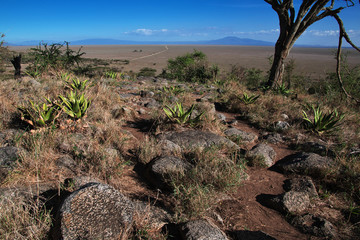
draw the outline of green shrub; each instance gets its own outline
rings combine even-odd
[[[137,75],[138,77],[142,76],[145,77],[154,77],[156,73],[156,69],[151,68],[147,67],[144,67],[143,69],[142,67]]]
[[[66,42],[63,44],[56,43],[48,45],[47,43],[40,43],[38,47],[30,49],[30,53],[29,54],[33,57],[34,61],[32,65],[30,65],[29,69],[35,70],[41,73],[45,72],[52,69],[57,71],[63,69],[68,69],[74,65],[78,65],[81,60],[81,56],[85,54],[84,52],[81,52],[82,47],[76,52],[68,47],[70,43]],[[66,45],[65,50],[61,49]]]
[[[168,72],[163,73],[167,77],[172,79],[176,79],[180,81],[193,82],[200,82],[205,83],[213,77],[214,73],[214,69],[209,68],[207,63],[206,56],[203,52],[195,50],[193,53],[188,53],[182,56],[179,56],[174,59],[169,59],[167,67]]]

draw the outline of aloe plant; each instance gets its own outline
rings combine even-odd
[[[284,96],[288,96],[291,92],[291,90],[290,90],[286,87],[284,83],[280,85],[279,84],[278,90],[277,88],[278,93]]]
[[[302,111],[303,115],[303,120],[305,121],[305,125],[307,128],[320,134],[325,133],[323,132],[334,130],[341,125],[341,121],[343,120],[345,116],[344,114],[340,115],[339,114],[336,109],[327,113],[323,113],[319,106],[316,109],[312,104],[311,106],[314,115],[313,120],[310,119],[307,114],[304,110]]]
[[[85,116],[86,112],[88,109],[91,103],[85,96],[83,92],[81,95],[75,92],[71,91],[68,95],[67,97],[62,96],[60,95],[59,97],[61,101],[60,105],[64,112],[74,119],[80,119]]]
[[[165,113],[170,120],[179,124],[183,124],[188,123],[199,121],[204,112],[200,114],[196,117],[193,119],[191,119],[191,116],[195,107],[194,103],[186,112],[182,105],[182,103],[175,103],[177,104],[173,107],[168,106],[168,105],[165,107],[163,109]]]
[[[238,99],[240,99],[245,105],[248,105],[253,103],[261,96],[259,95],[253,95],[249,96],[246,92],[244,92],[242,97]]]
[[[87,84],[89,80],[86,80],[82,81],[78,78],[72,78],[70,82],[70,80],[65,81],[67,85],[67,87],[73,90],[78,91],[84,91],[86,89],[87,85]]]
[[[34,127],[44,127],[53,124],[60,114],[59,107],[53,103],[50,99],[45,98],[46,102],[41,105],[42,104],[37,104],[30,100],[29,101],[29,106],[22,106],[18,107],[21,113],[21,118],[28,123]]]
[[[110,72],[105,72],[105,77],[107,77],[115,80],[116,79],[119,77],[121,77],[121,74],[117,73],[118,72],[108,71]]]
[[[164,86],[163,89],[163,91],[170,94],[171,95],[176,95],[181,93],[185,91],[184,89],[179,86],[172,86],[168,87]]]

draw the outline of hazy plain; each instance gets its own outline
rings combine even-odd
[[[250,46],[218,46],[196,45],[101,45],[86,45],[81,49],[87,54],[83,57],[90,58],[130,60],[129,65],[123,65],[123,71],[138,71],[144,67],[150,67],[156,69],[158,74],[166,66],[168,59],[191,52],[195,49],[202,51],[206,54],[210,63],[219,65],[222,70],[226,71],[230,69],[232,65],[239,65],[248,68],[258,68],[264,71],[269,70],[269,57],[274,54],[274,47]],[[322,76],[328,72],[334,72],[336,64],[335,55],[336,49],[332,48],[314,48],[294,47],[291,52],[288,59],[295,59],[295,73],[299,73],[303,75],[315,78]],[[343,52],[348,52],[348,63],[352,66],[360,65],[360,54],[350,49],[344,49]],[[25,51],[31,47],[10,47],[11,50],[20,51]],[[72,46],[73,49],[77,49],[81,46]]]

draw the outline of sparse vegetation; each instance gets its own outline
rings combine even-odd
[[[358,106],[344,100],[332,75],[323,76],[333,83],[309,80],[306,85],[300,85],[291,77],[291,90],[298,92],[297,99],[270,92],[262,92],[258,90],[265,78],[261,70],[254,68],[233,67],[230,72],[222,75],[214,68],[205,68],[210,78],[201,79],[199,74],[189,80],[182,79],[183,83],[161,79],[157,82],[144,78],[140,81],[133,81],[125,72],[121,77],[121,87],[114,83],[119,77],[121,62],[104,62],[87,59],[87,63],[93,77],[76,76],[74,71],[45,73],[36,76],[39,84],[36,89],[26,81],[20,83],[13,79],[3,80],[0,91],[0,120],[1,146],[11,145],[27,150],[3,179],[0,187],[12,187],[34,182],[51,182],[62,183],[63,179],[85,173],[118,188],[124,187],[130,193],[134,184],[137,189],[134,195],[143,197],[149,195],[149,202],[158,202],[175,214],[175,223],[182,223],[186,220],[204,217],[226,205],[226,201],[215,201],[225,194],[236,197],[236,191],[241,184],[246,185],[244,170],[251,174],[263,166],[261,158],[245,159],[243,154],[224,147],[208,147],[194,150],[184,149],[176,150],[173,154],[191,165],[191,170],[182,174],[174,174],[169,180],[170,192],[144,186],[136,168],[146,167],[153,159],[162,155],[163,148],[156,134],[167,133],[170,125],[171,131],[184,131],[194,128],[224,136],[227,129],[240,128],[248,123],[247,129],[256,129],[256,136],[266,133],[275,134],[273,124],[287,116],[286,121],[291,125],[291,129],[280,133],[285,141],[279,143],[281,147],[290,146],[298,150],[312,152],[301,145],[309,141],[317,141],[330,144],[325,154],[332,152],[334,163],[333,169],[322,179],[317,179],[315,183],[324,205],[331,201],[332,210],[345,221],[335,223],[339,229],[351,223],[350,233],[357,228],[360,202],[359,181],[360,166],[357,153],[360,136]],[[0,207],[6,210],[0,213],[0,234],[7,239],[47,239],[52,220],[50,211],[40,204],[16,199],[12,204],[1,198]],[[137,239],[155,238],[166,239],[166,234],[159,233],[158,229],[151,229],[151,224],[140,217],[134,225],[130,238]],[[345,81],[356,88],[357,68],[349,68],[349,79]],[[202,54],[195,52],[190,56],[193,66],[202,66]],[[70,168],[59,165],[63,156],[72,159]],[[24,120],[35,128],[31,130],[21,122],[17,106],[23,104],[20,111]],[[38,96],[51,96],[58,101],[41,102]],[[11,141],[7,139],[7,131],[20,130]],[[307,89],[311,86],[316,86],[315,94],[307,95]],[[237,138],[227,137],[236,143],[249,147]],[[140,93],[149,93],[154,92],[154,97],[142,97]],[[225,120],[220,119],[217,110],[227,116]],[[188,58],[173,58],[174,63]],[[224,230],[231,220],[225,219]],[[288,77],[293,76],[290,65]],[[68,86],[69,90],[64,89],[64,81]],[[81,65],[87,75],[86,66]],[[261,168],[262,173],[268,170]]]

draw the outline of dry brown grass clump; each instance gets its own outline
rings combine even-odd
[[[51,219],[50,212],[46,210],[35,201],[27,200],[22,197],[10,197],[2,196],[0,199],[0,233],[1,239],[7,240],[20,239],[26,240],[31,239],[46,239],[51,226]]]

